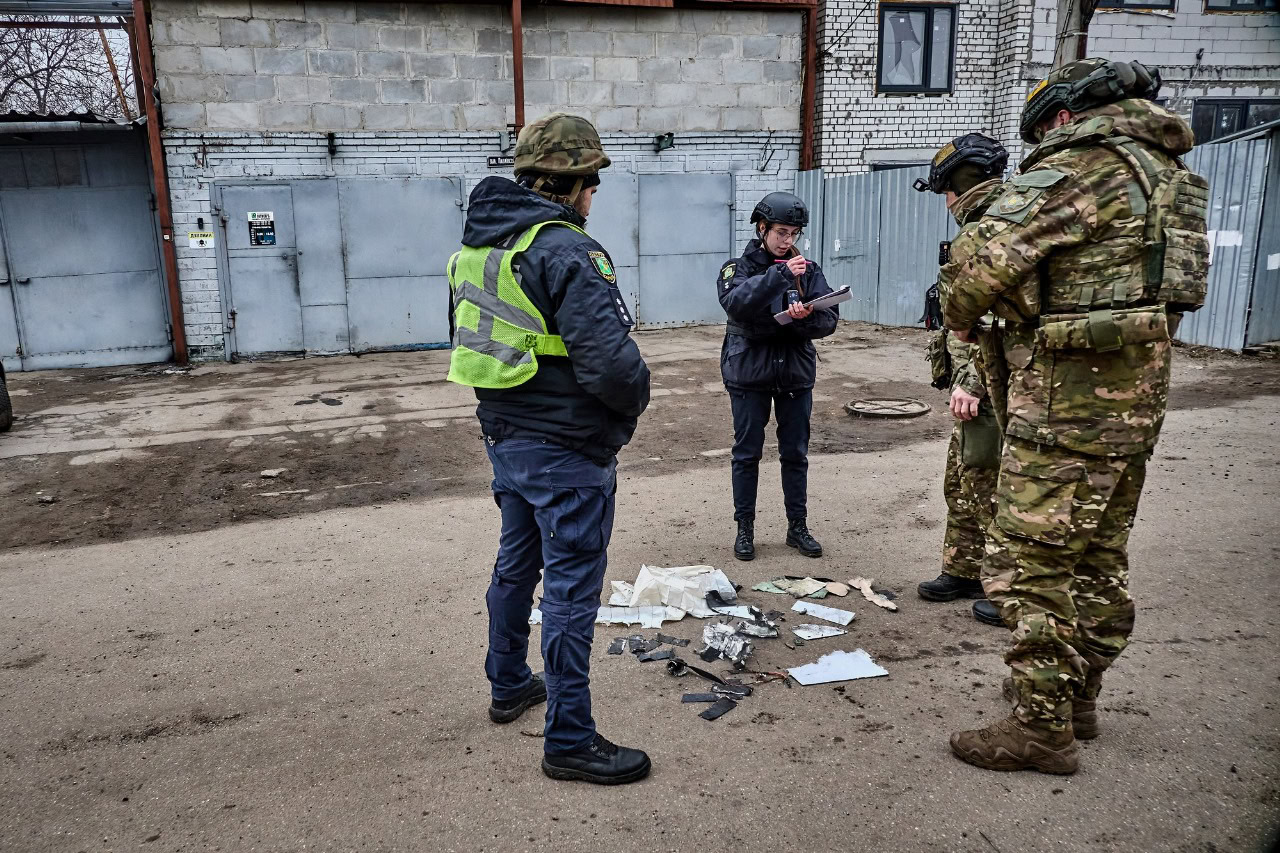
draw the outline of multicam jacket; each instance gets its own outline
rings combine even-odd
[[[949,262],[940,269],[938,284],[940,298],[945,302],[955,274],[959,267],[955,262],[958,258],[969,258],[984,244],[977,237],[977,224],[990,205],[1001,192],[1003,183],[998,179],[992,179],[976,185],[959,197],[949,208],[961,229],[948,248]],[[944,329],[942,333],[947,335],[947,346],[951,359],[953,375],[952,388],[958,387],[975,396],[984,398],[983,406],[989,406],[982,374],[975,362],[978,348],[976,344],[966,343],[957,340]]]
[[[1147,217],[1153,215],[1134,169],[1106,141],[1129,141],[1164,169],[1181,169],[1174,158],[1192,148],[1193,134],[1184,119],[1149,101],[1132,99],[1082,112],[1044,137],[977,225],[974,237],[982,246],[970,255],[954,257],[946,275],[952,283],[943,300],[945,326],[955,330],[968,330],[989,310],[1012,322],[1003,343],[1010,373],[1007,435],[1099,456],[1131,455],[1154,447],[1165,414],[1171,347],[1165,306],[1152,299],[1143,284],[1150,261],[1143,237]],[[1208,259],[1202,221],[1198,233],[1188,235],[1190,248],[1176,257],[1203,272]],[[1177,275],[1166,261],[1164,276]]]

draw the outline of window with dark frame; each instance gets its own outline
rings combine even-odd
[[[947,93],[951,91],[954,68],[954,54],[956,6],[936,4],[931,5],[886,3],[881,5],[881,18],[877,81],[877,91],[884,93]]]
[[[1275,11],[1280,9],[1280,0],[1205,0],[1205,11],[1210,12],[1244,12]]]
[[[1201,144],[1275,120],[1280,118],[1280,99],[1197,99],[1193,105],[1192,126],[1197,144]]]
[[[1097,9],[1123,9],[1175,11],[1176,0],[1099,0]]]

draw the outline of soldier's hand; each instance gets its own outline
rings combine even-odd
[[[791,273],[795,276],[802,275],[806,270],[807,266],[807,262],[802,256],[798,255],[786,261],[786,266]]]
[[[964,421],[970,420],[977,416],[981,398],[973,395],[958,387],[953,390],[950,400],[950,410],[955,418]]]
[[[952,335],[958,340],[965,343],[973,343],[975,340],[971,330],[952,330]]]

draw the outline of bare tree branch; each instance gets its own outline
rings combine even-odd
[[[104,37],[95,29],[42,29],[12,27],[0,30],[0,111],[72,113],[89,112],[107,118],[120,118],[137,114],[133,69],[127,37],[117,30]],[[94,23],[92,18],[56,17],[21,15],[8,18],[19,23],[57,21]],[[112,72],[112,62],[120,78],[118,87]]]

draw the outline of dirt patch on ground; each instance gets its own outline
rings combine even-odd
[[[167,533],[207,530],[227,523],[284,517],[320,510],[483,491],[491,478],[475,420],[429,423],[391,421],[366,427],[265,436],[236,441],[220,439],[138,449],[36,455],[0,460],[0,500],[5,501],[7,522],[0,531],[0,547],[94,543]],[[849,324],[818,347],[824,359],[815,393],[811,454],[875,453],[947,435],[952,426],[945,395],[922,381],[886,381],[883,365],[892,359],[899,374],[925,377],[921,352],[928,335],[920,330]],[[396,409],[395,388],[388,387],[386,398],[340,408],[343,392],[379,386],[376,380],[334,381],[335,359],[310,359],[228,366],[207,373],[166,366],[42,372],[18,376],[16,404],[23,413],[108,403],[122,396],[221,391],[268,385],[298,397],[288,404],[352,415],[374,415]],[[703,467],[727,467],[733,439],[729,401],[721,385],[718,361],[711,353],[720,332],[702,329],[658,333],[660,340],[703,347],[697,354],[653,359],[653,403],[619,462],[628,475],[650,476]],[[1175,383],[1170,406],[1187,410],[1212,407],[1280,392],[1280,360],[1179,346],[1185,381]],[[850,417],[843,408],[850,399],[910,397],[930,403],[932,411],[912,419],[884,420]],[[254,398],[236,393],[220,423],[198,425],[232,430],[252,423]],[[766,444],[765,469],[775,470],[776,443],[771,428]],[[111,436],[112,417],[108,415],[95,424],[104,436]],[[421,387],[440,381],[422,369]],[[407,361],[404,374],[412,378],[420,367]],[[283,468],[278,477],[262,478],[260,471]],[[862,374],[862,357],[878,360]],[[299,394],[294,387],[330,389]]]

